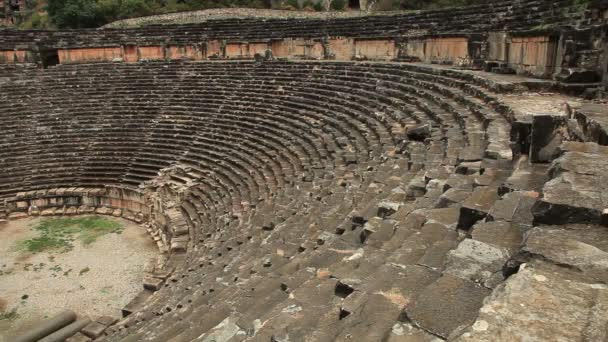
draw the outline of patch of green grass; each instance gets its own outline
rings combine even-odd
[[[73,242],[77,239],[81,241],[83,245],[89,245],[104,235],[114,233],[118,234],[122,232],[123,228],[120,224],[107,218],[93,216],[70,218],[51,218],[43,220],[32,229],[40,233],[38,237],[21,241],[17,245],[18,249],[34,253],[50,250],[56,250],[62,252],[70,251],[73,247]]]
[[[0,321],[6,320],[7,321],[11,321],[17,319],[19,316],[16,309],[14,309],[12,310],[4,313],[0,313]]]

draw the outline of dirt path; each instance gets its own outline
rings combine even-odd
[[[104,315],[120,317],[120,309],[129,302],[142,287],[143,266],[158,253],[156,246],[143,227],[128,221],[115,218],[124,228],[122,233],[104,235],[86,247],[75,241],[73,250],[66,253],[42,252],[34,255],[16,250],[15,245],[17,241],[33,237],[38,234],[30,229],[41,218],[26,218],[0,226],[0,342],[9,342],[15,334],[25,330],[39,320],[57,313],[65,309],[71,309],[78,313],[94,317]]]

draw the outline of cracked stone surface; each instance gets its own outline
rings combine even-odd
[[[594,143],[584,143],[568,142],[563,144],[561,148],[565,153],[553,162],[550,172],[553,176],[551,180],[547,182],[543,188],[543,197],[534,208],[535,222],[551,224],[580,223],[588,222],[593,223],[602,223],[604,212],[608,206],[608,201],[606,185],[608,181],[608,176],[605,172],[608,168],[608,147],[598,145]]]
[[[531,266],[525,268],[511,277],[494,291],[485,301],[474,324],[454,341],[556,341],[560,342],[577,341],[605,341],[608,337],[608,316],[604,315],[608,307],[608,288],[605,284],[580,282],[575,279],[566,279],[558,273]]]

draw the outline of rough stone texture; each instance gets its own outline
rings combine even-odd
[[[460,210],[460,219],[458,224],[458,228],[463,229],[469,229],[478,221],[486,217],[486,216],[494,204],[499,198],[496,187],[480,187],[475,189],[471,195],[465,200]]]
[[[428,341],[456,337],[474,323],[486,295],[500,295],[502,275],[516,277],[520,262],[545,263],[552,273],[583,283],[603,279],[604,237],[597,228],[556,227],[532,229],[536,198],[551,199],[551,183],[541,192],[547,170],[512,152],[529,152],[529,129],[517,127],[514,141],[508,140],[520,108],[549,106],[554,96],[520,91],[548,87],[552,82],[439,65],[343,61],[359,54],[384,54],[391,42],[368,39],[381,34],[409,35],[394,45],[397,59],[407,58],[416,43],[425,46],[429,27],[436,33],[461,27],[468,32],[484,32],[490,24],[477,12],[454,24],[469,9],[453,10],[324,22],[232,20],[189,26],[84,32],[80,35],[41,32],[37,51],[55,43],[68,47],[111,42],[132,56],[158,59],[194,51],[197,58],[235,58],[231,61],[160,61],[66,65],[39,70],[30,65],[0,67],[0,133],[3,149],[0,166],[0,216],[77,214],[95,211],[144,222],[163,253],[160,265],[147,268],[146,288],[123,309],[125,317],[106,330],[108,341]],[[523,29],[548,10],[559,17],[566,6],[527,0],[516,3],[482,4],[476,10],[505,14],[490,27],[502,27],[503,20]],[[454,60],[454,55],[486,49],[473,33],[464,37],[428,38],[437,63]],[[247,41],[261,38],[290,59],[325,58],[339,61],[238,60],[263,51],[264,43]],[[551,42],[544,37],[518,38],[512,47],[528,54]],[[585,178],[605,165],[586,161],[576,166]],[[535,142],[547,140],[553,157],[551,132],[536,131]],[[29,37],[10,32],[0,42],[14,43]],[[565,172],[557,161],[548,176],[555,179]],[[593,154],[589,145],[577,153]],[[568,155],[574,147],[561,147]],[[529,18],[518,25],[517,18]]]
[[[534,219],[532,212],[532,207],[537,202],[538,194],[534,192],[512,192],[507,194],[502,198],[494,203],[488,214],[487,221],[503,221],[526,226],[531,226]]]
[[[559,273],[548,272],[534,267],[526,267],[517,274],[512,276],[489,296],[485,301],[474,324],[461,336],[454,341],[564,341],[605,341],[608,337],[608,317],[604,314],[608,308],[608,287],[603,284],[591,284],[563,278]]]
[[[482,305],[483,300],[490,292],[489,290],[464,279],[450,275],[444,275],[437,281],[415,296],[412,301],[406,308],[405,312],[408,318],[418,326],[438,336],[446,338],[451,334],[459,329],[467,326],[475,320],[479,309]]]
[[[552,179],[544,185],[542,198],[533,209],[535,218],[535,222],[551,224],[580,223],[603,223],[604,212],[608,207],[608,201],[605,196],[606,175],[604,170],[608,169],[608,147],[598,145],[594,143],[585,143],[567,142],[562,145],[563,155],[554,161],[551,168]]]
[[[502,273],[503,268],[509,257],[509,255],[506,250],[495,247],[489,244],[471,239],[466,239],[459,244],[457,248],[448,253],[446,265],[444,273],[449,274],[478,283],[491,289],[504,280]]]
[[[544,226],[536,227],[527,232],[522,253],[541,257],[545,260],[577,269],[585,273],[587,277],[595,279],[599,282],[608,282],[608,230],[602,226],[574,224],[562,226]]]
[[[550,115],[533,115],[531,137],[530,158],[531,162],[549,162],[559,155],[560,151],[559,148],[563,141],[567,139],[567,130],[565,129],[567,121],[567,118],[563,116],[556,116],[548,114]]]
[[[503,221],[496,221],[492,222],[480,222],[475,225],[471,231],[471,235],[473,239],[505,249],[512,255],[520,248],[524,238],[524,234],[529,227],[527,227]]]

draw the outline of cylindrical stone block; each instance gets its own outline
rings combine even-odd
[[[75,313],[70,310],[66,310],[51,318],[47,320],[41,322],[32,328],[31,330],[15,339],[15,342],[35,342],[44,337],[66,326],[75,321],[77,317]]]
[[[69,325],[64,327],[41,339],[37,342],[64,342],[67,338],[71,337],[77,333],[92,321],[88,318],[83,318],[74,322]]]

